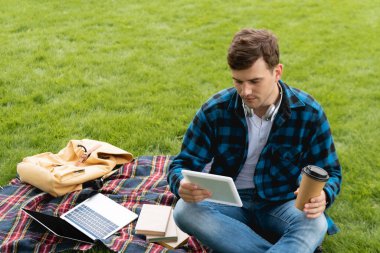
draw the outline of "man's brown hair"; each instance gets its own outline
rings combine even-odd
[[[229,48],[228,53],[228,63],[231,69],[236,70],[243,70],[248,68],[252,66],[252,64],[262,57],[267,64],[268,65],[268,69],[273,70],[275,66],[279,65],[279,49],[276,36],[268,30],[248,29],[244,29],[236,33]]]

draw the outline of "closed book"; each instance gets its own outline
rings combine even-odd
[[[138,234],[164,236],[165,234],[169,219],[172,208],[171,206],[158,205],[144,204],[142,207],[135,229],[135,233]]]
[[[176,227],[177,231],[177,235],[178,239],[177,240],[172,242],[160,241],[158,243],[167,248],[171,249],[175,249],[180,247],[187,243],[188,239],[189,239],[189,235],[182,231],[180,228]]]
[[[148,242],[171,241],[170,242],[175,241],[173,242],[177,241],[178,238],[177,233],[177,227],[174,220],[173,215],[173,211],[171,211],[170,217],[168,223],[166,231],[164,236],[159,236],[147,235],[146,238]]]

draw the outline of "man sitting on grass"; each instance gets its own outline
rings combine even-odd
[[[280,79],[283,71],[283,65],[279,63],[279,50],[276,37],[267,30],[243,29],[235,35],[228,51],[228,63],[231,70],[234,87],[219,92],[206,102],[197,113],[185,135],[181,151],[174,159],[169,169],[168,180],[172,192],[181,198],[175,207],[174,216],[177,225],[184,231],[194,236],[216,252],[293,252],[313,252],[321,243],[328,228],[324,210],[331,206],[340,190],[341,180],[341,169],[335,149],[328,122],[322,108],[311,96],[304,92],[289,86]],[[243,204],[242,208],[202,201],[213,194],[204,189],[200,189],[197,185],[184,182],[181,169],[201,171],[211,162],[210,173],[233,177]],[[310,203],[305,204],[303,212],[295,208],[295,200],[300,178],[301,169],[307,165],[316,165],[326,170],[330,177],[319,197],[311,198]]]

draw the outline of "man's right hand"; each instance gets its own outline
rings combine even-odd
[[[212,193],[205,189],[200,188],[197,184],[186,182],[183,178],[180,182],[180,186],[178,192],[180,197],[186,202],[194,203],[199,202],[207,198],[211,197]]]

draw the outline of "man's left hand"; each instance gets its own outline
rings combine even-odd
[[[326,194],[322,189],[320,196],[312,198],[310,201],[310,203],[305,204],[304,211],[308,219],[309,218],[316,218],[318,217],[325,211],[326,207]]]

